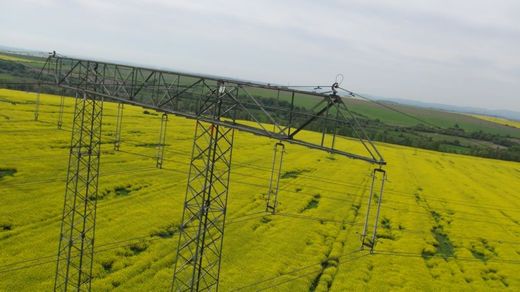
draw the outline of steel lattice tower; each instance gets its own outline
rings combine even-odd
[[[180,232],[179,242],[172,286],[172,291],[218,290],[218,285],[225,221],[234,134],[234,129],[228,128],[198,120],[196,124],[189,177]],[[224,111],[223,102],[224,98],[223,87],[219,86],[218,90],[212,91],[200,108],[200,115],[206,116],[210,115],[219,119]]]
[[[91,93],[82,92],[81,98],[75,98],[75,106],[69,159],[68,172],[58,252],[54,290],[59,291],[75,290],[79,291],[90,290],[91,286],[92,270],[94,251],[95,220],[96,214],[96,200],[98,188],[103,103],[103,98]],[[84,82],[88,83],[88,76]]]
[[[196,124],[189,177],[180,229],[179,242],[171,289],[180,291],[217,290],[223,241],[234,129],[280,141],[363,161],[378,166],[378,174],[386,175],[382,169],[386,162],[355,116],[338,93],[339,86],[338,81],[331,85],[331,91],[318,92],[211,76],[206,76],[58,56],[52,53],[42,69],[40,80],[48,80],[62,88],[80,93],[76,103],[69,167],[56,274],[56,290],[89,289],[92,275],[92,265],[95,218],[95,198],[97,190],[102,103],[104,99],[142,107],[195,120]],[[354,152],[335,140],[338,133],[358,139],[362,146],[362,153]],[[320,142],[303,135],[301,131],[321,127],[322,137]],[[379,195],[372,189],[369,208],[375,199],[380,210],[383,188],[381,184]],[[376,212],[370,245],[372,250],[375,243],[379,210]],[[313,106],[303,110],[297,105],[299,100],[315,101]],[[159,145],[164,147],[166,121],[164,115]],[[276,175],[272,179],[272,190],[279,176],[279,168],[277,163],[274,168]],[[366,222],[363,234],[363,241],[369,237]],[[275,163],[282,160],[281,155],[274,158]],[[39,110],[37,104],[35,110],[35,118]],[[352,92],[341,89],[353,96]],[[157,154],[162,156],[162,150]]]

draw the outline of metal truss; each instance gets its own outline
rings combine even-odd
[[[121,136],[122,120],[123,116],[124,104],[120,102],[121,103],[118,103],[116,120],[116,124],[114,138],[114,148],[115,152],[120,150]]]
[[[344,102],[333,89],[332,94],[304,91],[281,86],[266,85],[210,76],[189,74],[103,62],[92,61],[56,56],[49,56],[43,74],[60,86],[71,89],[82,88],[84,82],[81,77],[89,70],[86,66],[88,62],[97,64],[98,94],[110,99],[202,121],[232,128],[286,142],[362,160],[373,164],[382,165],[386,163],[374,144],[370,140]],[[218,120],[212,117],[198,117],[196,111],[201,98],[206,90],[215,90],[216,82],[224,81],[227,89],[237,91],[233,101],[238,105],[239,121],[231,122],[229,118]],[[334,142],[337,129],[352,128],[351,135],[363,143],[364,148],[363,153],[352,153],[346,146],[338,147]],[[323,129],[321,142],[299,133],[303,130],[311,127]],[[313,107],[303,108],[298,104],[301,99],[310,104],[314,103]],[[326,146],[324,142],[326,136],[332,134],[333,142]],[[265,127],[269,123],[274,127]]]
[[[386,162],[343,100],[337,93],[338,83],[333,84],[330,92],[310,92],[287,87],[261,84],[211,76],[198,75],[57,56],[53,54],[47,60],[42,70],[45,79],[63,88],[82,92],[84,106],[76,106],[70,162],[55,287],[59,291],[71,287],[77,289],[90,288],[95,218],[95,196],[97,192],[97,178],[99,158],[99,133],[101,126],[101,106],[96,106],[102,98],[122,103],[140,106],[163,112],[156,167],[162,167],[167,115],[172,114],[196,120],[196,125],[189,176],[180,230],[179,242],[171,290],[182,291],[217,290],[218,286],[230,175],[234,129],[280,141],[282,151],[275,152],[270,187],[266,209],[275,213],[284,142],[299,145],[367,162],[378,167],[373,173],[383,173],[383,180],[377,200],[378,207],[370,248],[374,248],[385,174],[381,168]],[[355,153],[343,143],[336,143],[336,135],[356,137],[363,146],[363,153]],[[368,211],[362,238],[362,246],[369,246],[366,241],[369,218]],[[321,135],[301,135],[305,130],[321,131]],[[374,194],[374,181],[367,208],[370,209]],[[89,120],[88,116],[98,116],[93,112],[99,113],[99,126],[97,118]],[[83,203],[84,209],[78,209]],[[82,225],[76,221],[82,219]],[[305,100],[306,106],[301,105]]]
[[[274,150],[272,166],[268,193],[267,196],[266,208],[266,212],[270,212],[275,215],[278,203],[278,197],[279,185],[281,174],[283,158],[285,151],[285,147],[283,143],[278,142],[274,146]]]
[[[73,122],[67,179],[58,251],[54,288],[55,291],[66,291],[70,290],[87,291],[91,289],[92,270],[94,251],[94,245],[96,214],[96,201],[98,190],[102,116],[103,106],[103,97],[94,94],[95,88],[90,87],[94,91],[86,90],[80,91],[81,97],[75,99],[75,106]],[[93,78],[95,83],[95,76],[85,75],[86,80]]]
[[[378,225],[381,206],[383,197],[383,193],[384,185],[386,178],[386,171],[380,168],[373,169],[371,186],[370,191],[368,198],[367,208],[364,226],[363,231],[361,235],[361,248],[367,247],[370,248],[370,252],[372,253],[375,247],[377,238],[377,229]],[[369,226],[371,219],[370,213],[372,206],[373,200],[376,200],[377,207],[375,216],[372,220],[373,220],[373,228],[371,238],[367,240]],[[379,174],[380,178],[377,178]]]
[[[164,113],[161,118],[161,123],[160,130],[159,141],[157,145],[156,162],[156,167],[158,168],[162,168],[163,164],[164,151],[165,145],[166,133],[168,118],[168,114]]]
[[[171,291],[214,291],[218,290],[219,277],[225,222],[234,135],[234,129],[197,120],[196,125],[188,183],[180,229],[180,235]],[[233,92],[227,92],[222,82],[215,90],[211,90],[199,104],[199,117],[207,116],[217,120],[227,113],[232,112],[237,104],[227,99],[233,96]]]

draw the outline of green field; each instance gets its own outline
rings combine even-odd
[[[452,127],[456,124],[465,130],[471,132],[480,130],[484,132],[503,135],[511,135],[509,136],[520,138],[520,129],[507,126],[493,121],[480,119],[476,117],[458,113],[450,112],[434,109],[421,108],[397,104],[389,104],[391,107],[401,111],[442,128]],[[384,122],[391,125],[408,126],[413,126],[421,122],[397,112],[387,109],[375,104],[360,100],[349,100],[348,102],[353,110],[372,119],[379,119]]]
[[[344,100],[362,125],[371,139],[377,141],[438,151],[520,162],[520,128],[505,124],[504,121],[433,109],[415,107],[383,101],[367,101],[360,99],[345,98]],[[39,91],[54,94],[75,94],[71,91],[44,83],[55,82],[44,74],[43,85],[38,87],[39,73],[45,62],[44,58],[0,53],[0,83],[6,88],[28,91]],[[283,91],[275,93],[270,89],[251,86],[243,86],[240,94],[244,96],[250,95],[254,96],[267,107],[280,104],[287,109],[291,106],[292,95],[290,91]],[[318,109],[312,109],[319,101],[319,97],[298,92],[294,94],[295,108],[294,123],[303,123],[308,115]],[[307,125],[308,130],[320,131],[324,129],[324,122],[319,120]],[[186,77],[180,81],[180,86],[192,84],[197,79]],[[346,126],[338,129],[340,134],[354,136]],[[243,118],[249,116],[244,109],[237,113]],[[249,110],[254,112],[258,109],[250,105]],[[261,121],[266,122],[265,116],[258,117]],[[283,113],[279,113],[279,118],[283,118]],[[277,109],[271,109],[275,113]]]
[[[359,250],[359,235],[366,207],[370,167],[365,163],[288,144],[280,193],[280,213],[274,216],[263,213],[274,141],[237,131],[234,151],[220,287],[222,291],[251,291],[440,290],[487,291],[491,289],[520,290],[520,163],[502,161],[429,151],[381,143],[379,147],[389,164],[376,253]],[[106,102],[105,107],[100,186],[97,215],[96,246],[93,291],[119,290],[123,291],[166,290],[170,285],[177,242],[175,227],[179,224],[186,185],[194,125],[192,120],[170,117],[167,136],[165,169],[156,169],[154,157],[159,134],[160,115],[153,112],[145,114],[142,108],[125,106],[121,152],[113,151],[116,105]],[[73,102],[67,97],[63,130],[56,129],[59,97],[43,95],[39,122],[33,120],[35,94],[0,89],[0,291],[39,291],[52,289],[59,232],[59,219],[62,212]],[[357,151],[361,147],[349,139],[339,139],[341,145]],[[308,137],[317,135],[306,131]]]
[[[45,62],[45,60],[41,58],[37,57],[28,56],[22,55],[18,55],[6,53],[1,53],[0,51],[0,60],[15,62],[29,65],[30,66],[41,69]]]
[[[383,101],[377,101],[382,105],[364,100],[345,97],[344,100],[350,109],[362,117],[374,120],[378,120],[388,125],[404,127],[412,127],[424,121],[441,128],[449,128],[457,125],[468,132],[481,131],[494,134],[505,135],[520,138],[520,129],[506,125],[502,122],[497,122],[498,120],[485,119],[475,116],[441,110],[416,107]],[[319,101],[318,97],[307,95],[295,94],[295,105],[307,108],[312,108]],[[269,95],[266,90],[259,89],[255,90],[251,90],[250,94],[261,97]],[[290,96],[280,96],[279,99],[289,102],[291,101]],[[404,113],[420,119],[420,120],[401,114]],[[343,93],[340,90],[339,94]]]

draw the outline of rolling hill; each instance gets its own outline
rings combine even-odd
[[[371,139],[382,142],[452,153],[464,154],[513,161],[520,161],[520,129],[492,121],[465,114],[435,109],[398,104],[385,101],[369,101],[344,97],[345,101],[355,116],[363,126]],[[45,60],[41,55],[31,56],[2,53],[0,57],[0,84],[5,88],[32,91],[40,90],[45,93],[74,95],[72,91],[58,88],[49,84],[38,85],[38,77]],[[259,88],[251,88],[249,93],[254,96],[266,105],[275,105],[281,102],[290,102],[290,96],[279,96],[275,98]],[[312,106],[316,104],[315,98],[307,95],[295,96],[295,105],[303,115],[312,114]],[[310,130],[321,131],[323,126],[318,123],[313,123],[308,126]],[[345,126],[343,134],[351,136]],[[44,83],[48,82],[52,83],[52,80],[44,80]]]

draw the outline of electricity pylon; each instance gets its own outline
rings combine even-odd
[[[70,290],[87,291],[91,289],[92,268],[94,253],[94,243],[96,220],[96,207],[98,188],[101,138],[102,115],[103,109],[103,98],[97,95],[83,91],[80,98],[76,98],[70,147],[68,171],[58,251],[54,288],[55,291],[66,291]],[[85,81],[92,77],[87,75]]]
[[[189,176],[180,231],[179,241],[173,279],[171,289],[173,291],[214,291],[218,289],[220,266],[225,223],[234,134],[234,129],[221,126],[217,124],[208,123],[197,120],[196,124]],[[210,92],[199,108],[199,117],[209,116],[217,120],[221,118],[223,114],[230,111],[234,106],[225,101],[227,93],[223,83],[219,83],[218,87]]]

